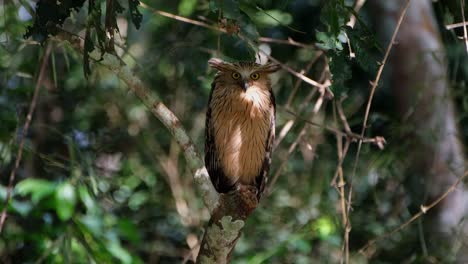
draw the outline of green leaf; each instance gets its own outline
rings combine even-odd
[[[7,188],[5,186],[1,185],[0,186],[0,198],[3,202],[6,198],[7,194]],[[2,147],[1,143],[0,146],[1,147]]]
[[[257,12],[253,19],[257,23],[264,26],[270,26],[287,25],[291,24],[293,20],[292,15],[288,13],[284,12],[280,10],[264,10],[266,11],[261,11]]]
[[[216,12],[220,9],[221,9],[220,5],[219,5],[218,1],[214,0],[211,0],[209,3],[209,7],[210,11],[215,13]]]
[[[118,231],[121,237],[123,237],[133,243],[138,243],[141,239],[138,228],[128,219],[119,219],[118,223],[117,224]]]
[[[140,28],[143,17],[143,16],[141,13],[138,9],[138,4],[139,6],[140,1],[136,0],[129,0],[128,2],[129,10],[132,21],[136,28],[137,29],[139,29]]]
[[[344,83],[352,77],[352,72],[350,66],[350,62],[345,52],[341,52],[339,53],[333,53],[329,56],[330,58],[330,70],[332,74],[333,78],[333,83],[331,87],[332,92],[338,95],[343,94],[347,92],[348,88]]]
[[[443,13],[443,20],[445,25],[452,24],[454,23],[454,17],[453,15],[448,8],[445,8],[444,12]]]
[[[239,5],[238,1],[234,0],[223,0],[223,11],[224,17],[231,19],[238,19],[240,16],[240,12]]]
[[[36,3],[36,13],[35,20],[33,25],[28,27],[24,36],[24,38],[32,37],[33,39],[42,43],[46,40],[49,34],[54,35],[56,34],[55,26],[62,26],[65,21],[71,14],[72,10],[79,11],[84,4],[85,0],[61,1],[57,1],[41,0]]]
[[[345,5],[343,0],[328,0],[322,9],[320,19],[323,24],[327,26],[327,32],[331,35],[335,36],[335,37],[339,35],[342,27],[344,26],[350,15],[350,13],[347,9]]]
[[[28,178],[18,183],[15,188],[17,192],[21,195],[25,196],[30,194],[32,202],[36,204],[41,200],[46,197],[52,194],[56,187],[55,183],[42,179]]]
[[[291,242],[294,247],[295,248],[301,252],[306,254],[312,250],[312,247],[309,241],[305,239],[299,238],[296,240],[294,240]]]
[[[342,50],[343,48],[339,35],[338,36],[334,36],[330,35],[326,32],[322,32],[318,31],[316,33],[317,42],[317,46],[321,48],[321,49],[330,50]]]
[[[15,130],[18,125],[17,115],[15,111],[15,108],[5,102],[0,102],[0,107],[3,109],[0,112],[0,118],[2,125],[0,131],[0,140],[4,140],[4,142],[8,142],[10,136]],[[10,147],[6,144],[0,142],[0,149],[4,150],[0,152],[0,161],[8,162],[11,156],[9,151]]]
[[[114,241],[109,243],[108,245],[108,249],[111,254],[116,258],[118,259],[123,263],[131,263],[132,261],[132,257],[127,250],[124,249],[120,244],[121,243],[115,242]]]
[[[134,210],[138,210],[140,206],[146,202],[149,198],[149,196],[146,191],[139,191],[135,193],[129,198],[128,206],[129,204],[130,209]]]
[[[178,7],[178,11],[180,15],[185,16],[190,16],[193,12],[194,11],[197,4],[197,0],[183,0],[179,3]]]
[[[95,0],[90,0],[89,3],[89,8],[88,10],[89,14],[87,24],[87,31],[94,31],[96,34],[97,42],[100,48],[104,50],[105,49],[106,39],[107,41],[106,33],[101,23],[102,11],[100,6],[96,3],[95,4]],[[89,52],[93,51],[92,50],[92,49],[88,51]]]
[[[313,225],[313,227],[316,231],[318,235],[321,239],[325,239],[332,235],[336,232],[336,228],[331,218],[327,217],[328,216],[323,216],[318,219]]]
[[[22,216],[24,217],[28,215],[30,211],[34,208],[33,204],[29,202],[23,202],[12,200],[11,203],[11,208],[16,212]]]
[[[98,209],[98,208],[95,201],[91,196],[88,191],[88,189],[84,186],[79,186],[78,191],[80,199],[85,206],[88,211],[93,213],[97,211]]]
[[[358,26],[354,29],[347,27],[346,30],[348,36],[354,52],[356,56],[355,60],[363,70],[367,72],[372,74],[376,72],[378,67],[377,61],[378,61],[376,54],[380,54],[380,48],[376,39],[371,34],[366,32],[362,26]]]
[[[68,182],[60,184],[57,189],[55,194],[56,206],[56,210],[57,214],[62,221],[66,221],[66,220],[70,219],[74,212],[76,201],[76,197],[75,190],[74,186]]]
[[[93,214],[87,214],[78,218],[80,222],[87,231],[94,235],[98,236],[102,234],[103,233],[103,229],[104,223],[103,224],[104,219],[102,216]]]

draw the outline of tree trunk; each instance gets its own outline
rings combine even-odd
[[[430,0],[412,0],[409,8],[399,31],[398,36],[389,61],[391,85],[392,92],[396,100],[398,116],[405,128],[405,132],[401,134],[401,143],[408,146],[408,176],[418,189],[411,189],[411,191],[424,190],[424,201],[421,196],[413,199],[415,203],[424,204],[442,195],[464,172],[464,158],[462,145],[458,138],[458,134],[453,100],[450,95],[447,74],[447,64],[440,35],[438,31]],[[429,214],[430,220],[426,227],[428,247],[430,253],[439,252],[438,257],[445,258],[455,249],[454,241],[457,237],[453,235],[454,230],[459,228],[459,224],[467,213],[468,192],[463,186],[456,189]],[[379,31],[384,38],[389,40],[398,18],[399,11],[406,1],[405,0],[387,1],[380,0],[373,3],[376,25],[380,26]],[[441,242],[448,242],[446,246],[442,248]],[[457,260],[462,261],[463,255]]]
[[[239,238],[246,219],[258,205],[257,198],[255,190],[245,186],[241,186],[241,189],[225,194],[221,194],[219,204],[212,214],[211,218],[206,229],[197,260],[197,263],[229,263],[231,255]]]

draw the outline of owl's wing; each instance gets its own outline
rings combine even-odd
[[[216,145],[214,135],[214,127],[212,123],[212,110],[211,105],[212,95],[215,88],[215,84],[213,83],[209,98],[208,107],[206,118],[205,137],[205,165],[210,176],[211,181],[217,191],[221,193],[225,193],[233,189],[236,183],[232,183],[225,175],[222,169],[218,154],[216,150]]]
[[[260,174],[255,179],[256,183],[257,191],[258,189],[257,198],[259,199],[263,192],[268,179],[269,170],[271,162],[271,154],[274,141],[275,137],[275,119],[276,109],[275,98],[272,92],[270,90],[270,98],[272,109],[270,112],[270,124],[268,134],[266,141],[265,150],[265,156]]]

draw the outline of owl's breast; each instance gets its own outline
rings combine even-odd
[[[253,184],[256,178],[261,172],[266,153],[266,146],[274,110],[269,92],[251,87],[245,92],[241,92],[229,94],[229,98],[223,98],[223,102],[216,102],[216,94],[213,95],[212,107],[213,107],[212,115],[215,142],[217,153],[219,154],[224,174],[234,182],[238,181],[244,184]]]

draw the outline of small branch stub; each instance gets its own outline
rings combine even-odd
[[[234,249],[238,239],[241,235],[241,231],[245,224],[245,221],[258,205],[256,190],[253,186],[246,186],[240,185],[237,190],[224,194],[220,194],[220,201],[217,207],[214,211],[206,228],[203,240],[201,244],[200,252],[197,259],[197,263],[229,263],[233,249]]]

